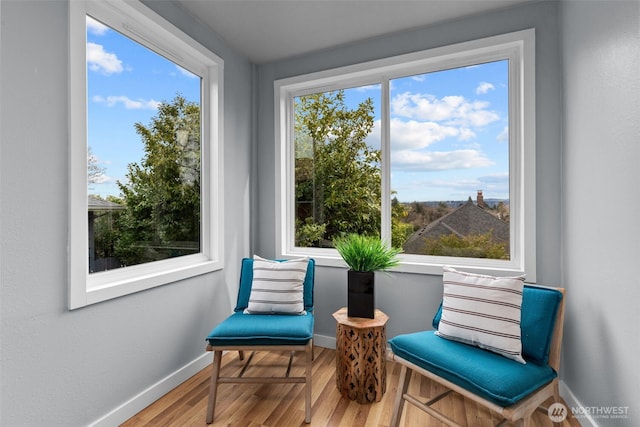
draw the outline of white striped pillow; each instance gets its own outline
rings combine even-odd
[[[267,260],[254,254],[253,269],[253,281],[248,306],[244,312],[248,314],[305,314],[303,292],[303,284],[306,274],[308,263],[308,258],[303,258],[285,261],[279,261]]]
[[[444,338],[462,342],[495,352],[523,364],[520,321],[524,276],[512,277],[498,277],[461,272],[449,267],[444,267],[443,281],[444,289],[441,318],[436,334]]]

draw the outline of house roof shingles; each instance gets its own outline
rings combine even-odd
[[[106,200],[102,199],[89,195],[88,198],[88,209],[90,212],[97,211],[123,210],[125,207],[122,205]]]
[[[509,243],[509,224],[493,215],[469,200],[469,201],[446,215],[424,226],[412,234],[407,240],[403,246],[405,253],[420,253],[424,248],[424,239],[436,239],[443,235],[454,234],[461,238],[470,235],[485,234],[492,231],[493,240],[500,242]]]

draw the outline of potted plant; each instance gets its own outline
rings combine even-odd
[[[349,267],[348,276],[348,316],[355,317],[374,318],[375,301],[374,296],[374,272],[387,270],[399,264],[397,256],[402,250],[398,248],[389,247],[380,238],[355,234],[351,234],[334,240],[334,246]]]

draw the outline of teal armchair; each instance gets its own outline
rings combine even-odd
[[[239,291],[234,313],[214,328],[207,337],[207,351],[213,351],[213,370],[211,381],[206,422],[212,424],[215,414],[217,390],[219,384],[234,383],[303,383],[305,387],[305,423],[311,423],[311,374],[313,355],[313,333],[314,329],[313,298],[315,263],[313,259],[306,261],[302,293],[304,309],[298,314],[285,314],[277,312],[258,312],[250,313],[251,303],[259,298],[251,296],[254,282],[254,259],[246,258],[242,260]],[[284,377],[247,377],[243,375],[252,359],[254,351],[290,351],[289,367]],[[238,351],[240,359],[244,361],[244,351],[252,351],[239,377],[220,377],[221,358],[224,351]],[[305,356],[305,375],[297,377],[288,376],[293,358],[296,352],[303,352]],[[287,282],[288,278],[278,279],[280,274],[286,276],[286,268],[284,273],[275,272],[269,280],[274,283]]]

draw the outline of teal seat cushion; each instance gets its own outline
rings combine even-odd
[[[240,310],[230,316],[212,330],[206,339],[212,346],[239,345],[290,345],[305,344],[313,337],[314,319],[312,312],[308,312],[304,315],[268,314],[245,314]]]
[[[396,336],[388,342],[394,354],[463,388],[492,402],[501,406],[510,406],[552,380],[558,375],[550,366],[533,363],[522,364],[492,352],[473,346],[445,339],[436,335],[434,330]]]
[[[251,291],[253,279],[253,258],[243,258],[242,260],[240,276],[240,285],[237,299],[237,303],[234,312],[242,311],[248,307]],[[309,311],[313,309],[314,302],[313,299],[314,295],[313,293],[315,265],[314,259],[309,259],[307,270],[303,284],[304,300],[304,306],[305,310]]]
[[[523,296],[521,308],[521,330],[522,354],[525,360],[544,365],[548,364],[548,358],[555,321],[558,307],[562,298],[562,293],[556,290],[547,288],[525,285],[523,292]],[[442,304],[434,317],[432,324],[436,330],[438,327],[442,311]]]

